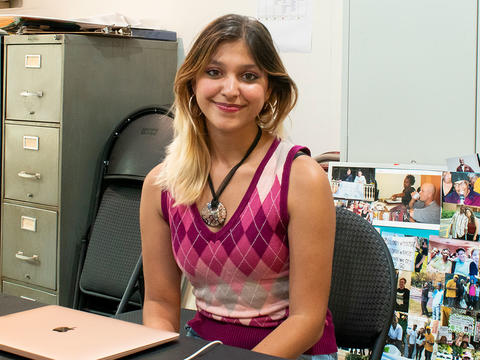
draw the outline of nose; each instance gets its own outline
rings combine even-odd
[[[228,76],[224,78],[222,89],[222,93],[225,97],[230,98],[235,97],[239,95],[239,86],[238,79],[234,76]]]

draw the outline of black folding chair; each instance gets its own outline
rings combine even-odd
[[[116,311],[127,286],[132,273],[137,265],[141,265],[141,242],[139,224],[139,209],[142,185],[145,177],[150,170],[164,159],[166,145],[171,141],[173,134],[172,120],[166,108],[156,107],[140,110],[124,119],[114,131],[108,140],[100,162],[98,178],[90,213],[90,225],[83,240],[80,263],[77,273],[77,281],[74,302],[75,308],[112,316]],[[142,306],[143,298],[138,289],[132,289],[128,303],[121,304],[124,309],[127,305],[137,309]],[[141,267],[137,271],[137,278],[141,273]]]

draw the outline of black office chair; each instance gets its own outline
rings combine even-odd
[[[396,274],[390,253],[382,237],[365,219],[343,208],[336,208],[336,232],[329,306],[332,313],[335,330],[337,345],[343,348],[369,349],[371,353],[371,360],[377,360],[381,358],[384,346],[394,311],[396,288]]]
[[[92,202],[89,228],[82,244],[80,263],[77,273],[77,281],[74,299],[74,307],[79,309],[107,315],[114,315],[124,293],[132,273],[138,264],[141,264],[141,241],[139,223],[139,209],[142,185],[146,174],[155,166],[162,161],[165,155],[165,146],[171,141],[173,134],[173,124],[166,108],[157,107],[140,110],[124,119],[114,131],[108,140],[100,162],[98,180],[94,190],[95,196]],[[138,289],[133,289],[127,305],[131,308],[141,308],[143,299]]]

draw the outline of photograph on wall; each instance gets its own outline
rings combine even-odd
[[[383,227],[375,227],[384,240],[391,254],[395,269],[414,272],[427,272],[430,259],[429,242],[429,238],[433,233],[438,239],[438,231],[407,228]]]
[[[463,240],[478,241],[479,239],[480,225],[480,207],[447,203],[443,203],[441,217],[439,235],[443,237]]]
[[[450,274],[445,274],[445,293],[443,305],[455,309],[474,310],[478,310],[478,300],[476,297],[476,293],[478,293],[478,282],[472,280],[470,277],[462,275],[449,273]]]
[[[480,173],[452,172],[444,172],[442,176],[442,193],[443,203],[447,203],[464,205],[475,206],[480,206]]]
[[[382,236],[391,254],[395,269],[400,270],[412,272],[415,271],[415,260],[416,246],[418,242],[418,238],[413,236],[405,236],[401,234],[389,234],[385,233]]]
[[[375,168],[367,167],[343,166],[332,166],[330,173],[331,178],[330,178],[332,193],[335,199],[345,199],[369,201],[373,201],[375,198]]]
[[[366,219],[369,223],[373,223],[373,211],[371,207],[371,202],[356,200],[334,199],[334,203],[336,207],[342,207]]]
[[[410,293],[412,272],[399,270],[397,278],[399,280],[397,281],[396,300],[395,311],[401,312],[408,313],[409,309],[410,299]]]
[[[441,177],[438,171],[419,170],[379,169],[377,167],[375,176],[377,187],[378,199],[371,205],[374,210],[374,224],[382,222],[401,222],[423,226],[424,225],[438,225],[440,221],[441,187]],[[375,217],[375,209],[379,214]]]
[[[447,164],[447,170],[453,172],[467,172],[480,173],[480,164],[478,154],[472,154],[468,155],[465,155],[457,157],[449,158],[446,160]]]
[[[451,341],[448,340],[452,338],[452,334],[448,327],[449,326],[438,326],[437,343],[437,351],[435,359],[444,360],[449,359],[453,359],[452,355],[451,355],[453,351],[451,347]]]
[[[455,309],[451,309],[445,316],[445,321],[446,325],[440,327],[439,333],[437,337],[438,350],[437,351],[437,358],[444,359],[468,359],[472,360],[480,357],[478,338],[478,313],[469,310]]]
[[[414,359],[421,359],[423,352],[423,347],[420,347],[420,345],[423,341],[426,331],[431,325],[431,320],[422,316],[418,316],[409,312],[408,319],[408,325],[406,331],[406,335],[404,341],[408,351],[405,351],[403,356],[407,358]]]
[[[411,276],[410,295],[409,314],[417,317],[424,318],[425,323],[432,318],[435,311],[435,320],[440,319],[441,302],[439,302],[443,295],[444,282],[445,280],[444,274],[423,272],[414,272]]]
[[[473,279],[478,276],[479,248],[479,244],[475,242],[453,239],[443,238],[433,235],[429,239],[429,256],[427,268],[427,272],[435,272],[457,274],[469,279],[472,275],[472,281],[476,281]]]
[[[395,311],[392,320],[388,333],[385,347],[385,351],[388,355],[387,358],[395,359],[401,357],[408,357],[408,346],[406,341],[407,337],[408,323],[408,314],[401,312]]]

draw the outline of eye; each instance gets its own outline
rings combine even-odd
[[[206,74],[210,77],[214,78],[219,77],[221,73],[220,72],[218,69],[207,69],[206,72]]]
[[[242,79],[250,82],[253,81],[257,80],[260,77],[254,73],[249,72],[242,74]]]

